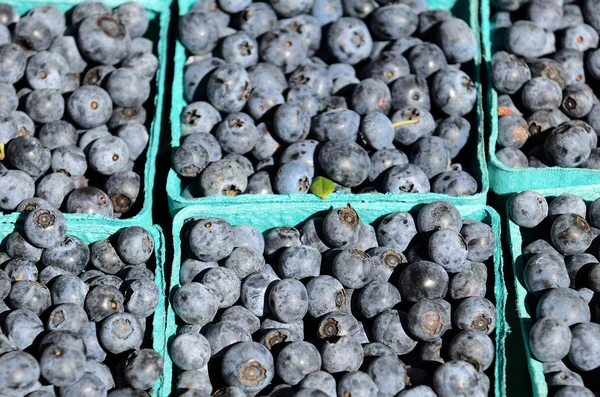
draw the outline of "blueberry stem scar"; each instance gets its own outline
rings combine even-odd
[[[405,125],[414,124],[418,124],[420,123],[420,119],[415,119],[417,120],[410,120],[400,121],[392,124],[393,129],[394,128]]]

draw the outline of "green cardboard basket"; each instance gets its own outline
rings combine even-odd
[[[485,160],[484,137],[484,122],[483,93],[480,73],[481,49],[478,45],[473,71],[470,74],[479,91],[478,99],[474,114],[471,118],[472,127],[476,131],[471,138],[465,150],[470,150],[468,158],[470,169],[479,186],[479,191],[475,195],[460,197],[453,197],[436,193],[418,194],[333,194],[326,200],[332,205],[340,205],[348,201],[380,202],[384,201],[389,202],[400,201],[413,203],[445,200],[457,205],[474,204],[485,204],[489,183],[487,167]],[[181,193],[185,185],[183,179],[172,169],[168,173],[167,188],[169,208],[172,215],[191,205],[205,205],[209,207],[213,205],[237,205],[267,203],[298,204],[303,203],[316,203],[322,200],[313,194],[300,195],[242,195],[228,198],[212,197],[188,199],[183,197]],[[175,64],[172,94],[172,104],[170,118],[172,135],[171,145],[174,150],[180,146],[181,131],[180,122],[180,114],[187,104],[183,95],[184,89],[183,84],[184,69],[187,59],[186,50],[178,40],[175,45]],[[480,37],[479,14],[479,0],[427,0],[432,8],[450,9],[459,17],[469,23],[475,33],[476,37]],[[196,0],[179,0],[179,14],[182,15],[188,12]]]
[[[215,206],[208,208],[189,207],[182,210],[174,217],[173,226],[174,259],[171,271],[170,294],[179,286],[179,271],[182,258],[181,249],[182,244],[180,236],[184,223],[197,217],[217,217],[225,219],[233,225],[248,224],[255,226],[263,233],[275,227],[301,224],[318,213],[331,209],[332,205],[327,201],[319,201],[315,203],[299,203],[293,206],[277,204],[263,205],[259,211],[253,204],[245,204],[234,207]],[[497,239],[497,243],[494,253],[494,287],[495,303],[497,311],[497,325],[495,337],[496,355],[492,390],[496,397],[506,397],[506,370],[505,339],[509,329],[505,316],[505,305],[507,294],[504,280],[500,225],[500,217],[492,207],[471,205],[457,207],[463,218],[479,220],[491,226]],[[360,216],[362,221],[368,223],[378,222],[385,215],[398,211],[412,211],[421,207],[422,203],[380,202],[369,202],[358,201],[350,203]],[[167,316],[167,345],[171,344],[173,337],[177,334],[176,315],[168,301]],[[165,378],[172,375],[165,374]]]
[[[568,169],[559,167],[539,168],[510,168],[501,163],[496,156],[496,150],[498,135],[498,93],[493,87],[491,80],[491,63],[493,52],[501,46],[493,34],[494,26],[492,26],[490,0],[481,0],[481,26],[483,45],[483,59],[485,66],[485,79],[484,83],[485,91],[486,108],[488,116],[486,120],[486,128],[490,134],[488,150],[489,166],[489,174],[491,190],[501,196],[525,190],[535,190],[540,189],[600,185],[600,170],[577,168]]]
[[[532,356],[529,344],[529,334],[534,322],[532,320],[532,314],[535,315],[536,307],[529,307],[527,300],[528,293],[521,276],[526,264],[523,260],[522,255],[522,248],[523,240],[521,231],[519,226],[510,220],[507,215],[507,237],[510,247],[510,252],[512,259],[514,283],[515,284],[517,313],[520,320],[524,345],[531,379],[534,397],[544,397],[548,395],[548,389],[543,370],[543,364],[534,358]],[[580,197],[588,204],[600,197],[600,187],[594,187],[590,188],[582,187],[576,188],[564,188],[535,190],[545,197],[549,198],[553,198],[566,193],[575,195]],[[508,215],[509,210],[510,200],[508,200],[506,210]]]
[[[121,219],[109,219],[101,215],[79,214],[65,214],[67,219],[81,219],[89,221],[100,221],[107,224],[123,227],[129,225],[151,226],[153,224],[152,215],[153,191],[157,158],[159,147],[165,89],[166,84],[168,35],[170,20],[170,12],[171,0],[135,0],[147,10],[150,21],[149,31],[150,37],[155,45],[154,54],[158,57],[159,63],[158,69],[156,74],[154,92],[155,90],[154,105],[154,116],[149,131],[149,139],[143,175],[143,195],[138,196],[138,201],[142,201],[139,209],[134,216]],[[64,12],[70,10],[84,0],[2,0],[3,3],[11,5],[21,16],[34,7],[46,4],[52,4]],[[112,9],[129,0],[99,0]],[[19,214],[14,213],[5,215],[10,219],[16,220]],[[149,116],[153,113],[149,111]]]
[[[154,280],[160,292],[158,304],[152,320],[152,346],[164,359],[164,373],[153,387],[152,396],[169,397],[171,389],[171,372],[172,364],[166,348],[165,328],[166,324],[166,311],[165,292],[167,288],[164,271],[166,259],[166,249],[164,237],[160,226],[144,226],[150,233],[154,241],[154,252],[156,266],[154,270],[155,276]],[[80,219],[72,219],[67,221],[67,235],[78,237],[88,244],[105,239],[113,235],[123,228],[107,222],[92,222]],[[16,230],[22,230],[20,223],[3,217],[0,221],[0,241],[4,240],[9,234]]]

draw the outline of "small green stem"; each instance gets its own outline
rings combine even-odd
[[[416,119],[414,120],[410,120],[400,121],[392,124],[393,129],[394,128],[405,125],[418,124],[420,123],[420,119]]]

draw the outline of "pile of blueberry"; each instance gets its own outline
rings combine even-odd
[[[0,395],[10,397],[52,397],[56,395],[63,397],[109,397],[150,396],[144,391],[153,387],[163,372],[163,358],[151,348],[150,329],[146,329],[158,304],[160,291],[154,281],[153,272],[145,265],[153,263],[154,241],[145,229],[136,226],[127,228],[109,239],[95,242],[88,247],[80,238],[66,235],[67,228],[64,216],[54,208],[41,208],[30,212],[25,217],[22,230],[15,231],[6,238],[4,251],[0,252],[0,326]]]
[[[600,199],[593,202],[588,208],[582,199],[572,194],[564,194],[555,198],[548,204],[545,197],[534,191],[524,191],[514,196],[510,204],[510,218],[523,229],[524,241],[523,260],[526,264],[521,276],[528,293],[528,303],[534,323],[529,336],[529,344],[533,356],[544,364],[547,383],[551,392],[556,392],[555,396],[593,397],[600,388],[600,381],[597,375],[600,367],[600,268],[597,237],[600,233]]]
[[[478,41],[469,25],[446,10],[430,9],[426,0],[273,0],[265,3],[248,0],[198,0],[179,21],[179,39],[190,55],[184,74],[184,97],[188,104],[181,113],[181,144],[174,154],[173,168],[184,180],[183,196],[187,198],[247,194],[306,194],[315,178],[321,176],[333,181],[337,192],[372,193],[376,192],[413,193],[435,192],[455,196],[475,194],[479,188],[477,182],[457,161],[471,161],[468,155],[458,156],[477,129],[473,110],[479,91],[467,73],[473,70]]]
[[[438,201],[424,206],[415,217],[406,211],[388,214],[376,227],[363,223],[352,206],[330,210],[323,218],[312,218],[303,225],[301,231],[292,227],[280,227],[270,230],[265,237],[251,225],[232,226],[222,218],[201,218],[189,220],[182,232],[183,250],[189,256],[180,266],[180,285],[172,295],[171,304],[179,319],[179,330],[170,347],[171,358],[180,371],[176,387],[185,396],[242,397],[246,395],[321,397],[426,397],[487,396],[491,388],[489,375],[493,374],[495,350],[493,339],[497,321],[495,305],[485,297],[493,296],[492,260],[496,239],[492,229],[482,222],[462,219],[456,208],[449,203]]]
[[[151,87],[158,65],[151,40],[142,37],[148,29],[149,21],[145,8],[134,2],[126,3],[112,10],[101,2],[86,1],[73,8],[69,18],[53,5],[36,6],[21,18],[10,5],[0,4],[0,161],[0,210],[7,212],[22,209],[21,203],[29,199],[72,213],[101,214],[108,217],[119,217],[127,213],[134,205],[141,189],[144,154],[149,140],[144,104],[150,97]]]
[[[600,169],[600,148],[597,143],[600,132],[600,103],[595,93],[600,89],[600,54],[599,43],[600,17],[600,2],[591,0],[566,1],[560,0],[492,0],[499,9],[494,16],[496,38],[500,45],[492,60],[492,81],[495,88],[500,94],[498,101],[498,146],[496,156],[506,167],[517,168],[529,167],[542,168],[556,166],[570,168]]]

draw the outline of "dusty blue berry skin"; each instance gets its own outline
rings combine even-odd
[[[314,117],[318,112],[322,110],[322,106],[323,106],[321,98],[319,97],[313,89],[306,85],[297,85],[288,90],[286,96],[287,103],[298,104],[303,105],[308,112],[311,117]]]
[[[218,322],[218,323],[211,325],[206,332],[206,338],[210,344],[212,356],[217,357],[221,356],[227,351],[230,346],[242,341],[251,341],[252,338],[249,332],[238,324],[233,324],[226,322]]]
[[[572,118],[583,118],[589,114],[594,104],[594,96],[593,92],[589,86],[582,84],[568,85],[563,91],[563,96],[561,110],[568,116]]]
[[[346,63],[353,65],[367,58],[370,54],[373,47],[373,41],[367,27],[364,22],[356,18],[342,17],[332,24],[327,34],[326,41],[329,48],[335,58],[340,62]],[[359,38],[353,40],[354,36]]]
[[[386,40],[394,40],[405,37],[411,36],[417,30],[418,22],[418,17],[412,8],[405,4],[386,4],[373,12],[371,16],[370,27],[373,32],[379,39]]]
[[[416,347],[417,342],[409,337],[405,330],[406,324],[403,324],[404,321],[400,319],[400,314],[395,310],[388,310],[378,315],[375,319],[372,330],[373,338],[376,341],[384,344],[392,348],[397,355],[402,355],[410,352]]]
[[[358,213],[350,206],[347,207],[335,209],[329,212],[323,221],[323,235],[326,242],[333,247],[338,248],[352,245],[356,243],[359,237],[360,229],[360,219]]]
[[[46,286],[36,282],[24,280],[15,282],[7,299],[7,304],[14,309],[24,309],[29,310],[37,314],[38,316],[51,305],[51,299],[50,292]]]
[[[440,24],[437,30],[437,40],[449,63],[464,63],[468,62],[474,58],[477,48],[477,43],[473,31],[465,21],[457,18],[450,18]]]
[[[124,372],[125,378],[129,384],[138,390],[143,390],[151,388],[159,380],[164,368],[164,361],[160,354],[152,349],[141,349],[130,354],[127,359]]]
[[[293,160],[282,165],[278,170],[274,179],[275,189],[278,194],[307,194],[312,181],[310,170],[306,164],[299,160]]]
[[[245,330],[250,334],[252,334],[260,329],[260,319],[252,313],[247,309],[242,306],[236,305],[237,306],[232,306],[224,310],[220,317],[220,322],[226,322],[233,323],[241,327]]]
[[[55,52],[45,51],[41,51],[30,57],[28,60],[25,74],[29,85],[34,89],[55,89],[60,90],[66,82],[68,69],[69,70],[67,62],[63,56]]]
[[[31,355],[25,352],[19,351],[12,351],[4,354],[0,359],[2,366],[2,370],[0,370],[0,380],[5,387],[5,392],[10,396],[14,396],[23,395],[34,387],[40,376],[40,369],[38,361]]]
[[[271,88],[256,87],[252,92],[246,105],[247,112],[256,120],[260,120],[262,118],[267,116],[275,111],[278,107],[278,105],[282,105],[285,101],[283,95],[278,90]]]
[[[264,253],[266,257],[270,257],[279,256],[284,249],[291,246],[297,246],[302,245],[300,238],[300,234],[297,229],[289,227],[280,227],[272,230],[268,233],[265,239],[265,248]]]
[[[225,38],[222,44],[222,51],[223,59],[228,63],[238,64],[245,68],[247,68],[257,63],[259,56],[259,51],[258,44],[255,39],[245,32],[237,32]]]
[[[398,283],[398,288],[403,299],[412,302],[417,302],[426,299],[442,299],[447,295],[449,279],[448,274],[440,265],[432,262],[420,261],[411,264],[402,271]]]
[[[218,36],[218,30],[217,25],[214,20],[204,13],[192,11],[182,16],[179,20],[178,26],[179,38],[188,51],[196,55],[202,55],[210,53],[214,49],[217,44]]]
[[[580,371],[591,371],[599,367],[600,367],[600,350],[595,341],[597,341],[600,336],[600,325],[595,323],[584,323],[576,326],[572,331],[572,336],[569,357],[570,362]]]
[[[250,225],[238,225],[233,228],[235,237],[235,247],[246,247],[254,249],[257,252],[262,253],[264,250],[264,238],[260,232],[254,227]]]
[[[384,395],[395,395],[401,391],[404,390],[408,383],[408,378],[405,365],[394,357],[379,357],[372,361],[368,368],[367,373],[376,384],[380,393]]]
[[[418,140],[414,145],[410,153],[409,158],[410,162],[423,170],[429,180],[441,173],[447,171],[450,165],[450,155],[444,139],[437,137],[426,137]]]
[[[275,369],[273,357],[267,348],[260,344],[255,342],[241,342],[231,347],[224,356],[221,367],[221,372],[225,381],[230,385],[238,388],[247,393],[258,392],[268,385],[274,377]],[[254,368],[254,372],[249,370]]]
[[[110,96],[115,106],[128,107],[133,107],[142,105],[149,97],[150,93],[150,86],[149,81],[145,80],[141,74],[133,68],[121,67],[111,73],[104,82],[104,87]]]
[[[469,76],[460,70],[450,68],[446,68],[435,75],[432,80],[431,91],[432,101],[446,114],[450,116],[463,116],[469,113],[474,107],[477,97],[477,89]]]
[[[392,308],[401,301],[400,294],[395,286],[387,282],[377,281],[373,281],[365,286],[360,292],[358,299],[358,309],[365,318],[372,318],[380,313]]]
[[[407,328],[412,336],[419,340],[427,342],[432,342],[441,337],[452,327],[451,322],[450,305],[447,301],[436,299],[438,300],[426,300],[415,303],[411,308],[408,314],[407,321]],[[432,318],[435,319],[433,323],[430,322]]]
[[[114,133],[118,137],[127,145],[129,153],[129,159],[132,161],[136,161],[142,154],[145,150],[148,144],[149,136],[148,131],[145,126],[139,123],[132,122],[128,124],[122,125],[116,128]]]
[[[311,88],[320,98],[324,98],[330,95],[333,87],[333,81],[329,75],[327,68],[323,66],[315,64],[306,64],[298,67],[289,77],[288,82],[291,87],[299,85],[305,85]]]
[[[27,280],[30,281],[36,281],[38,277],[38,270],[34,263],[30,261],[23,259],[16,258],[11,260],[6,263],[4,269],[6,276],[10,278],[13,281]]]
[[[527,82],[523,87],[522,94],[522,100],[525,107],[532,111],[560,107],[563,97],[561,88],[555,81],[545,77],[535,77]]]
[[[34,195],[35,189],[33,181],[27,173],[17,170],[8,170],[0,173],[0,181],[5,188],[3,193],[0,193],[0,207],[4,210],[14,210],[22,201],[33,197]]]
[[[571,331],[564,321],[553,318],[541,318],[532,326],[529,336],[529,342],[532,353],[537,360],[548,363],[561,360],[568,355],[571,347],[571,340],[572,338]]]
[[[306,375],[299,385],[300,389],[315,389],[321,391],[330,397],[336,397],[336,382],[334,377],[330,374],[324,371],[319,370]]]
[[[312,317],[317,318],[328,313],[342,310],[346,302],[346,297],[344,289],[341,283],[336,279],[327,275],[320,275],[311,279],[306,285],[308,296],[308,312]]]
[[[482,297],[469,297],[460,303],[453,313],[454,326],[459,329],[474,329],[484,332],[489,335],[493,332],[496,327],[496,309],[492,302]]]
[[[434,374],[433,379],[433,387],[437,395],[441,397],[448,397],[462,393],[467,395],[478,396],[484,396],[488,394],[489,387],[489,383],[484,382],[473,366],[467,362],[463,361],[449,361],[438,368]]]
[[[52,385],[60,387],[69,385],[75,383],[85,372],[85,364],[86,358],[84,353],[79,350],[63,344],[50,344],[44,350],[39,357],[41,370],[41,375]]]
[[[365,68],[362,75],[367,78],[375,78],[381,80],[389,85],[399,78],[410,75],[410,68],[408,62],[405,57],[398,52],[394,51],[384,51],[372,60]]]
[[[313,138],[319,141],[336,140],[345,140],[356,141],[358,134],[360,121],[360,117],[355,111],[349,110],[341,109],[328,111],[316,116],[312,121],[311,132]]]
[[[361,345],[349,336],[342,336],[337,339],[327,340],[321,349],[322,366],[323,370],[331,374],[348,371],[355,371],[359,369],[363,361],[364,355]]]
[[[529,228],[533,228],[540,224],[548,215],[548,205],[546,199],[536,191],[524,191],[514,196],[510,202],[509,213],[512,221],[522,227]]]
[[[299,280],[305,279],[311,277],[315,277],[319,276],[321,268],[321,254],[317,249],[312,247],[303,245],[304,246],[290,247],[284,250],[279,260],[279,273],[285,278],[291,278]]]
[[[417,233],[416,226],[413,218],[408,212],[396,212],[386,216],[380,224],[377,230],[377,236],[380,243],[384,246],[391,246],[399,252],[405,251],[410,242]]]
[[[241,66],[233,64],[225,64],[215,70],[208,80],[207,89],[207,95],[210,102],[217,110],[230,113],[241,111],[245,105],[250,95],[252,88],[248,74]]]
[[[209,77],[216,68],[225,64],[223,60],[219,58],[210,57],[201,61],[192,63],[185,69],[184,76],[184,97],[188,103],[206,99],[206,87]]]
[[[344,186],[353,187],[359,185],[367,179],[370,171],[370,160],[366,151],[356,143],[349,141],[330,141],[325,143],[319,152],[319,163],[326,175],[336,182]]]
[[[107,65],[114,65],[120,62],[127,56],[128,48],[131,39],[124,25],[119,21],[117,17],[109,14],[97,16],[91,16],[87,17],[82,21],[76,38],[80,51],[85,58],[95,62]]]
[[[258,131],[251,117],[244,113],[230,113],[219,125],[216,130],[216,136],[223,150],[229,153],[244,154],[252,150],[258,141],[259,135]]]
[[[80,128],[89,129],[98,127],[106,123],[109,119],[112,113],[113,107],[111,99],[108,93],[100,87],[92,86],[84,86],[77,89],[69,98],[67,105],[67,109],[72,119]]]
[[[408,107],[399,110],[394,113],[391,118],[392,123],[412,121],[419,121],[411,124],[406,124],[394,127],[395,131],[395,142],[405,145],[411,145],[421,138],[432,135],[435,129],[435,120],[429,111],[416,107]]]
[[[552,223],[551,234],[552,242],[556,249],[563,254],[568,255],[581,254],[586,251],[592,242],[594,237],[590,226],[585,219],[578,215],[574,214],[562,214]]]
[[[36,192],[37,196],[47,201],[52,206],[56,208],[60,208],[65,198],[71,191],[75,189],[75,185],[71,177],[61,173],[51,173],[39,180]]]
[[[420,385],[415,387],[411,387],[410,389],[406,389],[402,391],[398,394],[398,397],[437,397],[437,394],[428,386],[424,385]]]
[[[452,230],[445,229],[437,231],[431,235],[429,242],[429,254],[432,260],[439,264],[447,271],[451,273],[456,273],[465,270],[467,263],[466,261],[468,253],[467,245],[461,234]]]
[[[202,272],[210,268],[218,266],[217,262],[203,262],[195,259],[187,258],[181,265],[179,275],[180,284],[187,284],[195,280],[199,282],[200,278],[196,276],[202,275]]]
[[[235,239],[233,229],[230,224],[224,220],[216,218],[204,218],[197,222],[190,232],[189,239],[190,248],[196,257],[201,260],[206,262],[217,261],[225,258],[233,251]]]
[[[493,341],[483,332],[475,330],[462,330],[451,340],[449,347],[449,356],[451,360],[460,360],[468,362],[476,368],[478,372],[486,371],[490,366],[494,359],[495,349]]]
[[[477,181],[468,173],[464,171],[448,171],[437,175],[431,183],[431,191],[435,193],[446,194],[452,196],[462,196],[475,194],[478,189]]]
[[[232,306],[240,297],[240,289],[241,283],[236,273],[230,269],[222,267],[215,267],[217,268],[208,269],[203,275],[201,281],[217,298],[219,308],[224,308]]]
[[[579,197],[572,194],[565,193],[559,196],[552,200],[548,207],[548,213],[553,219],[559,216],[559,215],[571,213],[578,215],[584,218],[586,217],[587,211],[586,205],[584,201]]]
[[[306,375],[315,371],[320,370],[321,366],[321,357],[319,352],[315,346],[310,343],[302,341],[303,342],[293,342],[283,348],[277,357],[276,368],[278,376],[286,383],[292,385],[296,385],[302,381]]]
[[[401,109],[409,107],[415,107],[430,111],[431,107],[429,87],[424,77],[415,74],[412,74],[398,78],[391,87],[391,91],[392,109]]]
[[[65,218],[58,210],[50,209],[39,209],[29,213],[26,217],[24,223],[24,232],[28,241],[39,248],[52,248],[58,246],[65,239],[67,227]]]
[[[270,272],[257,272],[248,276],[242,283],[240,296],[242,305],[257,317],[262,317],[270,313],[270,308],[267,300],[270,287],[276,281],[280,279],[277,276]]]
[[[555,164],[562,167],[576,167],[580,165],[588,159],[591,152],[590,137],[586,130],[582,126],[571,124],[564,124],[552,130],[545,141],[544,146],[547,157]]]
[[[16,43],[24,43],[20,46],[25,50],[41,51],[49,48],[52,42],[54,36],[50,26],[45,22],[31,16],[25,16],[16,22],[14,30],[14,39]]]
[[[59,90],[49,90],[43,89],[41,90],[35,90],[28,95],[25,104],[25,108],[27,113],[33,121],[40,123],[47,123],[52,121],[56,121],[62,118],[64,113],[65,107],[64,100]]]
[[[0,83],[13,84],[20,80],[24,75],[27,62],[27,59],[22,49],[17,44],[8,43],[0,45],[0,70],[2,77],[0,77]]]
[[[384,148],[372,153],[370,157],[371,165],[369,176],[369,181],[372,182],[380,180],[382,175],[384,175],[387,170],[396,165],[404,165],[408,164],[408,158],[404,152],[394,148]]]
[[[367,78],[358,83],[352,92],[351,103],[351,108],[362,116],[372,112],[380,112],[387,114],[391,108],[391,93],[388,87],[383,81],[372,78]]]
[[[510,148],[505,148],[496,152],[496,156],[501,163],[510,168],[525,168],[529,166],[528,158],[523,152],[518,149]]]
[[[127,311],[135,315],[141,319],[148,317],[153,314],[157,307],[160,293],[153,279],[138,279],[130,282],[126,289],[124,288],[126,297],[125,306]]]
[[[392,166],[384,175],[383,182],[383,192],[400,193],[428,193],[430,190],[430,184],[426,174],[418,166],[411,164]]]
[[[14,309],[7,314],[4,323],[5,334],[10,342],[18,349],[23,350],[32,345],[34,341],[44,330],[43,323],[35,313],[26,309]]]
[[[207,339],[202,335],[198,333],[187,333],[176,336],[170,347],[170,356],[176,366],[184,370],[202,369],[208,362],[211,356],[211,347]]]
[[[308,309],[308,294],[306,289],[300,281],[292,279],[285,279],[275,283],[269,293],[269,305],[272,312],[280,321],[287,323],[292,323],[296,321],[300,321],[306,314]]]
[[[482,222],[471,222],[464,224],[461,230],[461,233],[466,243],[468,251],[467,260],[478,262],[483,262],[493,255],[496,243],[496,238],[490,226]]]
[[[91,168],[103,175],[111,175],[117,172],[126,171],[128,162],[130,158],[129,153],[129,149],[125,142],[120,138],[115,136],[106,136],[99,138],[92,143],[88,155],[88,161]]]
[[[432,76],[439,71],[447,67],[447,61],[441,49],[435,43],[424,42],[413,47],[408,55],[408,60],[413,73],[424,78]]]
[[[221,148],[217,139],[212,135],[208,133],[194,133],[184,138],[183,143],[191,143],[198,144],[204,148],[207,152],[209,156],[209,161],[214,162],[222,158],[222,153]]]
[[[199,186],[203,196],[234,196],[243,193],[246,189],[248,181],[243,167],[233,160],[227,159],[223,159],[209,164],[202,172],[199,181]]]
[[[33,177],[38,177],[47,171],[50,167],[51,155],[49,149],[44,147],[39,140],[31,136],[20,136],[12,140],[9,144],[6,150],[6,155],[11,164],[18,169],[25,172]]]
[[[272,29],[272,27],[276,25],[277,21],[277,16],[272,8],[267,3],[252,3],[240,12],[239,23],[240,29],[248,34],[252,37],[258,37]]]
[[[176,291],[173,297],[173,307],[178,316],[184,321],[189,324],[196,324],[201,326],[206,324],[212,320],[216,314],[218,308],[218,304],[216,296],[201,284],[193,282],[183,286]]]
[[[173,156],[173,167],[178,174],[184,177],[192,178],[199,175],[209,162],[209,156],[206,150],[201,145],[194,143],[184,143],[176,150]]]
[[[363,251],[355,249],[346,250],[340,251],[333,261],[331,270],[333,275],[347,288],[361,288],[371,281],[371,277],[373,265],[370,256]]]
[[[253,273],[265,270],[265,260],[261,254],[253,249],[248,247],[236,247],[224,261],[223,266],[234,271],[241,281]]]
[[[274,132],[278,138],[287,143],[293,143],[305,139],[309,134],[311,126],[311,116],[304,105],[292,103],[286,103],[277,108],[274,115]]]
[[[362,121],[360,127],[360,133],[362,138],[372,147],[377,150],[389,148],[393,148],[393,143],[395,135],[395,131],[389,118],[384,114],[377,112],[366,114]]]
[[[277,67],[284,73],[291,73],[301,64],[302,60],[306,58],[308,50],[305,39],[295,31],[280,29],[275,29],[268,32],[261,37],[260,46],[260,56],[263,61],[271,64]]]

